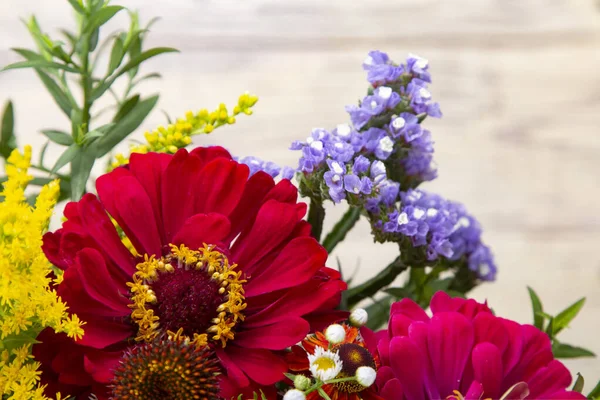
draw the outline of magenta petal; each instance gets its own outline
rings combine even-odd
[[[225,351],[233,362],[251,379],[261,385],[271,385],[284,379],[284,373],[288,371],[287,363],[282,359],[270,351],[261,349],[243,349],[236,346],[227,346]]]
[[[107,384],[110,383],[114,376],[114,371],[118,364],[124,352],[119,351],[115,352],[101,351],[88,351],[84,357],[84,369],[92,376],[95,381]]]
[[[464,397],[465,399],[466,400],[479,400],[483,398],[484,391],[483,386],[482,384],[477,381],[473,381],[471,384]]]
[[[232,381],[233,385],[240,387],[244,387],[249,386],[250,382],[247,376],[243,372],[240,368],[230,357],[225,350],[219,347],[215,347],[215,352],[221,363],[227,373],[228,378]],[[226,348],[230,349],[231,345]]]
[[[524,400],[529,394],[529,389],[527,383],[523,382],[518,382],[511,387],[506,390],[502,395],[502,400]]]
[[[390,315],[401,314],[405,316],[414,321],[429,321],[429,317],[423,309],[416,303],[412,299],[405,298],[397,302],[393,303],[390,309]]]
[[[513,369],[520,361],[523,348],[523,337],[520,325],[516,322],[500,318],[499,319],[503,324],[507,332],[507,336],[509,339],[506,350],[503,355],[504,372],[505,376],[509,375]],[[508,390],[508,388],[504,386],[503,390]],[[521,380],[518,376],[517,381]]]
[[[530,398],[545,398],[552,393],[566,389],[570,384],[572,380],[571,375],[567,368],[558,360],[552,360],[546,367],[542,367],[527,381],[530,392]]]
[[[173,239],[172,243],[177,245],[184,244],[189,248],[196,249],[203,247],[205,243],[211,245],[216,245],[222,242],[229,233],[230,229],[230,223],[227,217],[220,214],[211,213],[209,214],[199,214],[189,217]]]
[[[429,355],[428,343],[429,329],[429,323],[417,321],[411,324],[408,334],[410,338],[424,356],[425,362],[424,382],[427,396],[432,399],[440,398],[440,397]]]
[[[380,395],[383,399],[388,400],[396,400],[403,399],[403,395],[402,386],[398,379],[392,379],[385,383],[385,384],[380,390]]]
[[[127,315],[130,311],[128,307],[129,301],[127,297],[128,293],[127,287],[123,284],[116,283],[108,271],[106,264],[103,257],[97,250],[90,248],[85,248],[77,254],[77,261],[79,265],[78,271],[83,286],[90,297],[121,315]]]
[[[500,395],[500,391],[503,375],[502,360],[500,351],[496,346],[488,342],[484,342],[475,346],[472,353],[472,361],[475,379],[482,384],[484,391],[486,397],[496,398]]]
[[[133,337],[135,333],[133,327],[131,325],[120,322],[116,322],[105,320],[94,321],[89,319],[89,315],[86,320],[84,315],[82,318],[87,322],[84,326],[84,336],[76,343],[78,344],[98,349],[102,349],[106,347],[122,341],[128,338]]]
[[[317,241],[310,237],[300,237],[293,240],[286,245],[269,267],[257,276],[250,280],[245,287],[246,297],[250,297],[302,284],[309,280],[324,265],[327,258],[327,253],[323,247],[319,245]]]
[[[549,400],[583,400],[587,399],[587,397],[580,393],[572,391],[571,391],[562,390],[557,392],[549,394],[545,396],[544,395],[544,399]]]
[[[461,314],[454,312],[443,312],[434,315],[429,325],[429,336],[428,345],[431,362],[438,386],[440,396],[444,398],[452,394],[453,390],[459,390],[462,374],[470,355],[474,340],[473,326],[467,318]]]
[[[117,180],[119,191],[119,195],[115,197],[114,202],[119,214],[120,220],[126,226],[122,226],[127,233],[135,237],[134,241],[140,244],[143,248],[143,253],[150,255],[161,256],[161,240],[158,229],[158,216],[154,215],[153,207],[147,194],[139,182],[132,176],[126,176]]]
[[[407,337],[394,337],[390,343],[390,364],[394,372],[396,377],[400,382],[402,386],[404,394],[407,400],[416,400],[425,399],[424,380],[424,365],[426,361],[417,346]]]
[[[473,324],[475,332],[475,343],[488,342],[494,344],[502,355],[507,348],[509,341],[509,337],[507,329],[501,319],[489,313],[479,313],[473,320]]]
[[[235,338],[235,342],[237,346],[247,348],[260,348],[272,350],[282,350],[295,344],[303,340],[308,333],[310,329],[308,322],[301,318],[292,318],[280,321],[274,324],[243,331],[236,333]]]

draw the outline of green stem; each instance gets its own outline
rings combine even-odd
[[[319,395],[324,399],[327,400],[331,400],[331,399],[322,388],[319,388],[318,391]]]
[[[336,224],[332,230],[325,238],[322,243],[328,253],[331,253],[337,245],[339,243],[344,240],[347,234],[354,226],[359,219],[361,214],[360,212],[360,208],[351,206],[338,222]]]
[[[357,379],[353,376],[351,377],[347,377],[335,379],[329,380],[324,383],[326,384],[339,383],[343,382],[354,381]]]
[[[382,288],[392,283],[397,276],[409,268],[401,260],[400,255],[382,271],[377,275],[366,282],[350,289],[346,292],[347,304],[351,308],[359,302],[376,294]]]
[[[320,200],[311,199],[308,215],[308,221],[312,228],[312,235],[318,242],[320,239],[322,231],[322,227],[325,215],[325,211]]]

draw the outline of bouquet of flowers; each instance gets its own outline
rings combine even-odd
[[[345,107],[350,119],[331,129],[317,128],[289,146],[299,157],[297,167],[282,167],[246,154],[231,155],[224,147],[193,144],[193,138],[231,124],[242,114],[251,115],[258,98],[245,92],[231,111],[223,104],[213,111],[189,112],[145,133],[145,142],[131,144],[129,153],[114,154],[115,147],[141,126],[159,98],[138,93],[138,83],[161,76],[156,73],[139,76],[140,65],[150,58],[177,50],[170,48],[144,48],[151,24],[142,26],[135,12],[131,12],[129,29],[104,36],[104,25],[125,8],[103,0],[68,0],[77,19],[77,32],[62,31],[64,42],[49,37],[33,17],[26,22],[37,49],[13,49],[24,59],[3,69],[32,68],[71,125],[41,131],[48,141],[34,163],[30,145],[21,147],[14,129],[13,104],[8,102],[1,119],[0,154],[5,161],[0,196],[0,388],[3,399],[327,399],[331,400],[460,399],[600,399],[600,385],[584,390],[583,376],[574,378],[558,358],[594,357],[591,351],[559,341],[556,336],[570,324],[585,303],[583,298],[556,315],[547,314],[532,288],[533,323],[524,325],[495,315],[490,305],[467,298],[470,291],[480,283],[494,281],[498,270],[491,249],[483,242],[481,225],[461,204],[419,187],[437,177],[432,133],[425,128],[427,119],[442,117],[439,105],[431,100],[429,61],[412,54],[399,64],[382,51],[370,51],[362,65],[368,80],[367,93],[357,104]],[[395,244],[398,256],[364,283],[354,284],[328,256],[361,218],[369,222],[372,235],[363,240]],[[343,216],[326,235],[322,234],[326,206],[344,207]],[[60,227],[48,227],[56,202],[66,202]],[[44,161],[48,144],[65,149],[52,167]],[[93,166],[103,162],[104,173],[91,178]]]

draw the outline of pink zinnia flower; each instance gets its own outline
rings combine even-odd
[[[429,317],[421,307],[411,300],[405,299],[392,305],[388,331],[380,333],[382,337],[377,346],[383,367],[378,372],[377,383],[380,396],[387,400],[396,400],[460,398],[464,395],[464,399],[499,398],[516,384],[522,382],[507,398],[512,399],[586,399],[582,394],[566,390],[572,379],[566,367],[553,356],[549,337],[537,328],[494,316],[487,305],[459,298],[450,298],[445,292],[437,292],[431,300],[431,309],[433,316]]]

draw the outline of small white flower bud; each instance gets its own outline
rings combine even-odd
[[[283,400],[305,400],[306,398],[305,394],[301,391],[297,389],[292,389],[285,393]]]
[[[346,337],[346,332],[343,326],[338,324],[332,324],[327,328],[325,332],[325,336],[328,341],[333,344],[338,344],[343,342]]]
[[[346,337],[346,331],[342,325],[338,324],[333,324],[325,329],[325,337],[329,343],[336,344],[342,343]]]
[[[357,382],[361,385],[365,387],[370,387],[375,381],[377,373],[372,367],[366,366],[360,366],[356,371],[355,375]]]
[[[357,327],[361,327],[367,324],[368,319],[368,315],[367,311],[361,308],[356,308],[350,315],[349,320],[352,326]]]
[[[294,379],[294,387],[302,391],[306,390],[310,387],[312,382],[311,379],[303,375],[297,375]]]

